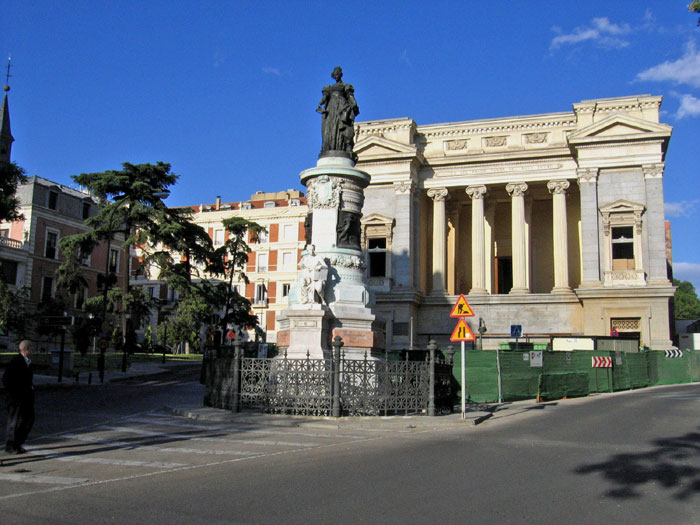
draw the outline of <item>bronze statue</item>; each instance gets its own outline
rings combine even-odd
[[[322,140],[321,157],[327,152],[344,152],[346,156],[353,157],[354,135],[354,117],[359,114],[359,109],[355,99],[353,86],[342,82],[342,70],[339,66],[333,70],[331,77],[336,80],[336,84],[324,87],[322,91],[323,95],[316,111],[322,114]]]

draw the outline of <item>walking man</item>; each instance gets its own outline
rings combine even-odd
[[[22,447],[33,425],[35,417],[34,412],[34,399],[33,372],[29,356],[33,347],[29,340],[23,340],[19,345],[19,353],[12,358],[6,369],[2,379],[5,390],[8,411],[6,452],[13,454],[21,454],[27,451]]]

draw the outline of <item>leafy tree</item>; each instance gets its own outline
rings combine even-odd
[[[19,201],[16,196],[17,187],[27,181],[25,174],[25,170],[14,163],[0,162],[0,221],[12,221],[24,218],[18,211]]]
[[[16,338],[21,339],[25,338],[29,330],[31,316],[25,306],[28,296],[28,290],[24,287],[15,291],[11,290],[4,281],[0,280],[0,329],[7,334],[13,334]]]
[[[692,0],[692,1],[688,6],[688,10],[692,12],[699,13],[700,13],[700,0]],[[698,21],[698,25],[700,26],[700,18]]]
[[[697,295],[694,287],[692,283],[687,281],[680,281],[674,278],[673,283],[677,288],[674,298],[675,315],[676,319],[696,319],[700,318],[700,300]]]

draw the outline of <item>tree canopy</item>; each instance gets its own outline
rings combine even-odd
[[[16,195],[17,187],[27,181],[24,169],[20,167],[15,163],[0,162],[0,221],[13,221],[23,218],[18,209],[20,203]]]
[[[699,13],[700,13],[700,0],[692,0],[690,4],[688,4],[688,10],[692,12]],[[700,19],[699,17],[698,24],[700,27]]]
[[[674,278],[673,283],[677,288],[674,299],[675,318],[687,320],[700,318],[700,300],[692,283],[687,281],[680,281]]]

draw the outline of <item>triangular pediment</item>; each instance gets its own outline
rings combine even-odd
[[[393,141],[380,136],[372,135],[361,140],[355,145],[354,150],[358,156],[381,156],[385,155],[392,156],[398,154],[408,154],[415,155],[418,149],[413,145],[408,145]]]
[[[363,217],[361,221],[363,225],[388,225],[393,224],[394,218],[382,215],[383,214],[374,213]]]
[[[605,140],[616,138],[622,139],[635,137],[636,138],[645,135],[670,136],[672,128],[668,125],[656,123],[636,118],[623,113],[616,113],[604,119],[588,126],[573,133],[568,137],[570,142],[585,141],[583,142],[594,141],[599,138]]]
[[[624,199],[620,199],[605,205],[600,206],[600,210],[602,214],[611,213],[617,213],[642,212],[645,208],[643,204],[630,201]]]

